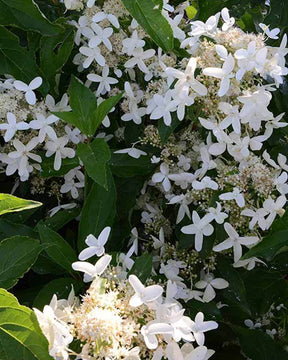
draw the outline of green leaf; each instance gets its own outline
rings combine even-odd
[[[111,156],[109,147],[104,139],[96,138],[92,143],[88,144],[84,144],[80,143],[77,149],[77,154],[82,161],[89,176],[98,184],[108,190],[107,186],[106,165],[109,160]]]
[[[58,300],[61,299],[67,299],[69,294],[73,287],[75,292],[78,292],[83,284],[72,278],[58,278],[60,279],[55,279],[47,283],[39,292],[35,298],[33,303],[33,307],[42,310],[45,305],[49,304],[54,294],[56,294]]]
[[[231,264],[227,259],[222,256],[217,260],[217,269],[222,277],[229,282],[229,287],[223,290],[222,289],[222,294],[227,304],[229,304],[230,308],[235,307],[233,312],[237,313],[237,309],[241,310],[247,314],[250,314],[249,306],[247,302],[246,295],[246,291],[244,283],[239,273]]]
[[[73,111],[71,112],[57,112],[54,114],[69,123],[79,128],[85,135],[89,136],[93,136],[95,132],[97,127],[93,126],[96,120],[97,100],[93,92],[79,81],[78,79],[72,76],[68,92],[70,96],[70,105]]]
[[[191,20],[196,16],[197,12],[198,11],[196,7],[192,5],[191,5],[187,7],[186,10],[187,15],[189,20]]]
[[[42,160],[41,167],[41,171],[40,175],[45,178],[54,177],[61,177],[66,174],[67,174],[67,172],[76,167],[79,166],[79,159],[76,155],[74,158],[70,158],[62,159],[61,166],[61,167],[58,171],[54,169],[54,156],[49,158],[43,157]]]
[[[77,256],[75,252],[69,244],[56,232],[51,229],[43,223],[38,223],[37,228],[40,235],[41,243],[46,246],[44,247],[47,254],[54,262],[67,271],[71,273],[72,271],[71,264],[77,260]]]
[[[288,353],[277,343],[268,335],[262,331],[253,329],[248,329],[240,327],[232,326],[233,329],[237,334],[240,341],[241,347],[246,356],[254,360],[288,360]]]
[[[288,22],[288,17],[287,4],[286,0],[270,0],[269,12],[268,14],[264,19],[264,23],[269,25],[271,29],[277,27],[281,29],[281,33],[287,30]]]
[[[94,133],[96,130],[101,124],[104,119],[109,113],[117,104],[121,99],[123,95],[123,92],[120,93],[105,100],[100,103],[97,108],[96,113],[96,120],[94,126],[95,128]]]
[[[48,353],[48,341],[42,333],[35,315],[33,311],[26,307],[20,305],[14,296],[3,289],[0,289],[0,355],[0,359],[7,360],[52,360]]]
[[[133,266],[129,272],[128,275],[133,274],[137,276],[140,280],[141,282],[145,283],[146,280],[151,276],[152,268],[152,255],[147,253],[145,253],[138,257],[137,257],[133,265]]]
[[[60,27],[48,21],[41,12],[38,7],[33,0],[0,0],[0,24],[7,26],[15,26],[21,28],[25,30],[33,30],[38,32],[44,35],[56,35],[59,33]]]
[[[40,54],[40,66],[43,72],[48,80],[50,84],[50,88],[55,92],[56,82],[56,76],[61,70],[64,65],[67,61],[70,55],[73,48],[74,42],[74,27],[66,25],[63,31],[56,36],[53,37],[49,36],[42,37],[41,41]]]
[[[18,224],[7,220],[2,218],[0,218],[0,241],[7,238],[18,235],[24,236],[28,236],[32,238],[37,238],[37,232],[32,228],[23,224]]]
[[[131,177],[137,175],[147,175],[151,173],[155,169],[155,165],[151,163],[150,156],[142,156],[137,159],[133,158],[127,154],[118,154],[112,153],[110,164],[112,172],[116,175],[120,177],[126,178]]]
[[[44,220],[45,225],[52,229],[52,230],[57,231],[61,229],[67,224],[78,216],[80,212],[80,209],[81,208],[77,207],[69,210],[61,210],[51,217]],[[1,229],[1,221],[0,223],[0,231]]]
[[[12,287],[17,283],[18,279],[24,275],[31,267],[35,262],[38,256],[42,249],[38,240],[32,239],[28,237],[19,236],[15,236],[4,240],[0,243],[0,287],[8,289]]]
[[[90,233],[97,237],[103,229],[107,226],[111,226],[113,223],[115,215],[116,201],[116,192],[113,177],[109,168],[107,168],[107,177],[108,191],[103,190],[103,188],[96,183],[94,183],[85,201],[81,215],[81,218],[79,226],[78,243],[78,251],[82,250],[85,246],[84,240]]]
[[[155,6],[154,0],[122,0],[123,4],[129,12],[137,21],[150,36],[155,43],[164,50],[167,51],[172,50],[174,46],[174,38],[172,29],[169,23],[163,16],[160,9],[159,5]]]
[[[243,259],[247,259],[253,257],[260,257],[265,258],[265,259],[270,261],[282,247],[288,246],[288,230],[283,230],[274,233],[263,238],[261,242],[254,246],[247,252],[245,254],[242,258]]]
[[[269,270],[263,267],[254,269],[246,273],[243,279],[245,283],[247,299],[249,306],[251,310],[257,318],[261,314],[265,314],[269,309],[272,303],[279,304],[283,302],[283,299],[288,299],[288,286],[287,282],[284,277],[280,272],[276,271]]]
[[[38,207],[42,205],[42,203],[35,201],[22,199],[11,195],[10,194],[6,194],[0,193],[0,215],[2,215],[6,213],[15,212],[21,211]]]
[[[19,38],[5,28],[0,26],[0,75],[9,74],[18,80],[21,80],[28,83],[37,76],[41,76],[40,70],[36,64],[34,57],[24,48],[19,45]]]
[[[160,135],[162,143],[165,144],[168,140],[170,136],[174,131],[180,123],[176,115],[176,113],[173,113],[172,116],[172,121],[170,126],[165,125],[164,120],[162,119],[158,121],[158,131]]]

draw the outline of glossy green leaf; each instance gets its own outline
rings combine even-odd
[[[115,215],[116,203],[116,192],[113,177],[109,168],[107,168],[107,177],[108,191],[104,190],[101,186],[96,183],[94,183],[85,201],[81,215],[81,218],[79,226],[78,243],[78,251],[82,250],[85,246],[85,239],[89,234],[93,234],[94,236],[98,236],[103,229],[107,226],[111,226],[113,223]]]
[[[60,27],[56,25],[51,23],[41,12],[36,4],[33,0],[0,0],[0,24],[3,25],[15,26],[27,30],[31,30],[36,31],[44,35],[49,35],[49,36],[58,34]]]
[[[5,194],[1,193],[0,196],[0,215],[11,212],[16,212],[34,208],[38,207],[42,205],[42,203],[35,201],[22,199],[9,194]]]
[[[48,341],[42,333],[35,315],[33,311],[26,307],[20,305],[14,296],[3,289],[0,289],[0,360],[51,360],[48,351]]]
[[[117,104],[121,99],[123,95],[123,92],[120,93],[105,100],[100,103],[97,108],[96,113],[96,121],[94,127],[96,128],[95,130],[99,127],[104,119],[109,113]]]
[[[32,228],[23,224],[18,224],[5,219],[2,216],[0,219],[0,241],[10,237],[12,237],[17,235],[26,236],[33,238],[37,238],[38,236],[37,232]]]
[[[107,185],[106,165],[109,160],[111,156],[109,147],[104,139],[97,138],[91,143],[85,144],[79,143],[77,150],[77,154],[82,161],[89,176],[98,184],[108,190]]]
[[[172,29],[168,22],[161,13],[160,6],[155,4],[152,0],[121,0],[129,12],[137,21],[150,36],[155,43],[164,50],[167,51],[172,50],[174,46],[174,38]]]
[[[74,219],[79,215],[81,209],[79,207],[75,207],[75,208],[63,210],[58,211],[55,215],[44,220],[45,225],[46,225],[53,230],[56,231],[60,230],[60,229]],[[1,223],[0,221],[0,225],[1,227]]]
[[[19,236],[15,236],[4,240],[0,244],[0,287],[8,289],[15,285],[20,277],[21,278],[28,271],[35,262],[38,256],[42,249],[38,240],[32,239],[28,237]]]
[[[44,246],[44,248],[48,256],[58,265],[64,269],[68,272],[72,272],[71,264],[77,260],[77,256],[75,252],[69,244],[69,243],[64,240],[59,234],[51,229],[43,223],[39,223],[37,226],[40,236],[41,242]]]

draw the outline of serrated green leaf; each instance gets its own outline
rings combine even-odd
[[[8,289],[15,285],[20,277],[22,277],[31,267],[35,262],[38,256],[42,249],[38,240],[32,239],[28,237],[19,236],[15,236],[4,240],[0,243],[0,287]]]
[[[78,243],[78,250],[81,251],[85,246],[85,239],[90,233],[97,237],[103,229],[107,226],[112,226],[114,220],[116,208],[116,192],[113,177],[109,168],[107,168],[107,177],[108,191],[106,191],[100,186],[96,183],[93,184],[91,189],[85,201],[81,215],[81,218],[79,226]]]
[[[129,12],[137,21],[150,36],[155,43],[164,50],[167,51],[172,50],[174,46],[174,38],[172,28],[168,22],[161,13],[160,6],[155,4],[152,0],[122,0],[123,4]]]
[[[48,342],[47,340],[41,331],[34,312],[28,308],[20,305],[14,296],[3,289],[0,289],[0,356],[1,360],[51,360],[48,351]]]
[[[77,154],[82,161],[89,176],[98,184],[108,190],[107,186],[106,165],[109,160],[111,156],[109,147],[104,139],[96,138],[93,142],[88,144],[84,144],[80,143],[77,149]]]
[[[43,35],[47,35],[52,36],[58,34],[61,28],[56,25],[51,23],[41,12],[36,4],[33,0],[0,0],[0,24],[7,26],[15,26],[21,28],[25,30],[31,30],[39,32]]]
[[[51,229],[43,223],[38,223],[37,228],[39,232],[40,236],[41,242],[44,246],[45,251],[50,258],[58,265],[64,269],[68,272],[72,272],[71,264],[77,260],[77,256],[75,252],[69,244],[56,232]]]
[[[17,212],[42,206],[42,203],[35,201],[22,199],[9,194],[1,194],[0,192],[0,215],[7,213],[13,212]]]

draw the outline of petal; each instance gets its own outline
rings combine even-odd
[[[32,90],[39,88],[42,84],[42,79],[41,77],[37,77],[31,81],[29,85],[29,89]]]
[[[35,105],[36,101],[36,97],[35,93],[31,90],[27,91],[25,94],[25,98],[28,104],[33,105]]]

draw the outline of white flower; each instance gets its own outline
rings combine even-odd
[[[221,204],[218,202],[215,203],[217,204],[216,208],[210,207],[208,209],[208,213],[213,215],[215,221],[219,224],[225,223],[224,222],[224,221],[228,216],[225,212],[221,212]]]
[[[196,190],[202,190],[208,188],[213,190],[217,190],[218,188],[218,184],[214,181],[208,176],[206,176],[202,178],[201,181],[194,180],[192,183],[192,187]]]
[[[155,55],[155,50],[153,49],[151,49],[144,51],[143,48],[135,48],[132,55],[133,57],[130,59],[124,64],[125,68],[131,69],[135,67],[137,65],[140,70],[144,73],[149,73],[149,71],[147,67],[144,62],[144,60],[146,60],[150,58]]]
[[[85,179],[84,175],[80,170],[80,166],[70,170],[64,177],[65,183],[61,186],[60,191],[60,193],[64,193],[71,192],[71,195],[73,199],[79,198],[79,194],[78,189],[80,188],[84,188],[85,184]],[[77,181],[78,179],[78,182],[75,181],[75,177]]]
[[[133,288],[135,292],[135,294],[131,297],[129,302],[130,306],[135,307],[137,307],[143,304],[149,305],[148,304],[152,302],[153,302],[159,298],[160,298],[163,292],[163,288],[159,285],[153,285],[146,287],[144,286],[137,276],[133,275],[129,275],[128,279],[130,284]]]
[[[282,195],[275,200],[275,201],[270,197],[264,201],[263,206],[263,207],[269,214],[266,220],[267,222],[266,230],[267,229],[272,225],[272,224],[277,214],[281,216],[283,215],[285,211],[283,208],[287,201],[285,196],[283,195]]]
[[[97,64],[98,64],[101,66],[105,66],[105,59],[101,54],[100,50],[97,46],[93,48],[92,47],[82,46],[79,50],[81,54],[82,54],[87,57],[83,63],[83,65],[84,69],[88,68],[92,63],[95,60]]]
[[[132,157],[136,159],[140,158],[140,156],[144,156],[148,154],[147,153],[141,150],[137,149],[134,147],[130,148],[128,148],[120,150],[115,151],[114,153],[121,154],[127,154]]]
[[[9,111],[6,115],[7,119],[7,123],[1,123],[0,126],[0,130],[5,131],[6,131],[4,137],[5,142],[9,142],[14,136],[17,130],[25,130],[29,129],[29,125],[25,122],[23,121],[19,122],[18,123],[14,114],[10,112]]]
[[[55,154],[54,165],[54,169],[58,171],[61,167],[62,159],[67,158],[73,158],[75,155],[75,151],[74,149],[65,147],[66,146],[68,142],[68,138],[64,136],[64,137],[57,138],[54,140],[48,141],[45,145],[46,149],[47,149],[46,153],[46,157],[49,157]]]
[[[42,143],[45,139],[47,135],[51,140],[57,140],[57,136],[54,129],[50,126],[52,124],[59,120],[58,119],[55,115],[51,115],[46,118],[45,116],[39,113],[36,116],[37,120],[32,120],[29,124],[32,130],[33,129],[39,130],[38,139],[39,143]]]
[[[204,321],[204,314],[200,311],[196,316],[194,321],[192,321],[193,324],[191,329],[198,345],[203,346],[204,344],[205,339],[204,332],[210,331],[218,328],[218,324],[216,322],[212,321]]]
[[[174,38],[175,38],[181,41],[185,39],[185,32],[178,26],[183,18],[183,15],[181,14],[176,15],[175,17],[171,18],[167,12],[168,11],[162,10],[162,13],[169,23],[172,29]]]
[[[251,231],[258,222],[259,227],[264,231],[267,227],[267,222],[265,218],[265,216],[269,214],[269,213],[266,209],[262,208],[260,208],[255,211],[251,209],[244,209],[241,213],[242,216],[247,216],[252,218],[250,222],[249,223],[249,228]]]
[[[119,29],[120,27],[119,21],[118,20],[115,15],[111,14],[106,14],[106,13],[102,11],[95,14],[92,19],[93,21],[93,22],[97,23],[102,21],[106,19],[116,28]]]
[[[249,271],[253,269],[256,265],[257,262],[265,265],[265,263],[261,260],[255,257],[252,257],[252,258],[241,260],[233,264],[233,267],[237,268],[242,267],[246,268]]]
[[[141,330],[141,334],[143,335],[145,343],[148,349],[157,349],[158,345],[158,340],[156,336],[156,335],[160,334],[165,335],[171,335],[173,331],[173,327],[170,325],[166,323],[162,323],[155,320],[150,322],[146,325],[142,326]]]
[[[160,162],[161,159],[157,157],[154,155],[151,157],[151,162],[152,164],[156,164]]]
[[[191,218],[191,214],[188,205],[191,204],[192,200],[189,195],[190,194],[186,195],[182,194],[181,195],[177,195],[172,197],[169,202],[168,204],[173,204],[180,203],[180,205],[177,216],[176,223],[177,224],[181,222],[186,214],[189,219]]]
[[[220,68],[216,68],[210,67],[204,69],[203,72],[204,75],[209,76],[215,77],[221,79],[221,82],[220,87],[218,91],[218,96],[222,97],[223,96],[228,92],[230,85],[230,79],[234,77],[234,74],[232,74],[235,65],[235,61],[232,55],[230,54],[229,54],[223,65],[221,69]]]
[[[143,48],[145,45],[145,41],[143,40],[138,38],[138,34],[137,30],[134,30],[132,34],[131,38],[126,38],[122,41],[123,47],[123,52],[128,54],[129,56],[133,56],[133,53],[135,49],[139,48]]]
[[[83,281],[86,282],[90,282],[95,278],[102,274],[110,263],[110,262],[112,258],[111,256],[106,254],[107,255],[103,255],[93,266],[92,264],[88,262],[80,261],[72,263],[72,269],[76,271],[80,271],[84,273],[84,277]]]
[[[95,48],[102,43],[104,44],[109,51],[112,51],[112,45],[109,39],[110,37],[113,33],[113,28],[103,28],[94,22],[91,25],[91,27],[94,31],[96,35],[93,36],[89,41],[88,46],[92,48]]]
[[[154,108],[151,112],[150,118],[154,120],[163,118],[164,122],[166,126],[170,126],[172,121],[171,112],[172,112],[176,111],[177,101],[172,99],[172,91],[168,90],[164,96],[159,94],[155,94],[153,97]],[[147,112],[148,114],[148,110],[147,108]]]
[[[167,346],[165,351],[167,356],[168,360],[207,360],[214,354],[214,350],[208,350],[207,347],[203,346],[199,346],[195,348],[193,346],[191,343],[185,343],[180,349],[178,344],[174,341],[170,341]]]
[[[49,344],[49,355],[55,359],[60,358],[64,360],[69,360],[69,355],[67,351],[69,344],[73,341],[73,337],[70,333],[69,326],[63,321],[59,320],[50,305],[45,305],[42,312],[35,308],[33,309],[37,318],[39,324],[43,333],[47,339]]]
[[[76,203],[68,203],[70,204],[66,204],[60,205],[59,203],[59,205],[55,207],[50,210],[49,211],[49,216],[52,217],[61,210],[63,209],[64,210],[68,210],[72,209],[76,207]]]
[[[284,195],[288,193],[288,186],[287,182],[288,176],[286,172],[282,172],[279,176],[277,175],[274,180],[274,184],[281,195]]]
[[[207,23],[203,23],[203,22],[198,20],[196,21],[191,22],[191,27],[192,31],[188,35],[195,36],[206,35],[210,36],[214,34],[216,32],[219,19],[220,15],[220,13],[215,14],[217,15],[210,16],[206,22]]]
[[[163,264],[165,263],[161,263],[160,269],[159,272],[160,274],[164,274],[168,280],[174,281],[176,281],[174,282],[183,280],[182,278],[178,276],[180,267],[181,268],[185,268],[187,266],[184,262],[175,260],[169,259],[166,265]]]
[[[224,194],[219,195],[219,199],[222,200],[227,201],[231,200],[235,200],[238,206],[240,207],[244,207],[245,205],[245,199],[243,195],[237,187],[234,187],[232,192],[222,193]]]
[[[164,253],[166,244],[165,243],[164,231],[162,227],[160,229],[158,238],[154,237],[156,236],[151,235],[151,237],[153,241],[153,248],[157,250],[160,249],[160,257],[162,257],[163,253]]]
[[[82,1],[80,0],[64,0],[64,4],[67,10],[78,10],[82,9],[83,5]]]
[[[214,275],[208,273],[203,276],[202,279],[195,284],[195,287],[199,289],[205,289],[203,296],[203,301],[208,303],[214,299],[216,295],[214,288],[217,289],[223,289],[228,287],[229,283],[225,280],[221,278],[214,278]]]
[[[246,72],[247,71],[251,71],[255,68],[256,64],[256,53],[257,55],[256,41],[252,41],[248,43],[247,49],[242,49],[242,48],[237,50],[234,55],[237,60],[239,69],[236,74],[236,78],[237,80],[241,80]]]
[[[166,163],[162,163],[160,166],[160,172],[156,173],[152,176],[152,182],[156,183],[160,183],[161,182],[164,189],[167,193],[171,188],[170,177],[171,177],[169,173],[169,168],[167,164]]]
[[[226,102],[220,102],[219,105],[219,110],[223,112],[226,116],[221,122],[219,126],[219,128],[223,130],[227,128],[228,128],[231,124],[235,133],[240,134],[241,130],[239,107],[240,106],[236,105],[232,106],[232,105]]]
[[[18,166],[18,172],[20,177],[24,177],[27,180],[29,176],[29,172],[33,171],[32,170],[30,165],[29,164],[29,158],[39,163],[43,162],[42,161],[41,157],[38,155],[31,152],[38,144],[38,140],[37,138],[33,138],[33,139],[29,141],[27,145],[25,145],[17,139],[13,141],[13,145],[17,151],[13,151],[8,154],[8,157],[12,159],[16,159],[19,161]]]
[[[98,238],[91,234],[86,238],[85,242],[88,246],[89,247],[83,250],[82,250],[78,257],[80,261],[84,261],[95,255],[99,256],[98,257],[102,256],[105,252],[105,250],[104,246],[106,243],[109,237],[111,229],[110,227],[105,227],[101,232],[98,237]]]
[[[263,90],[257,90],[257,91],[238,97],[239,101],[244,104],[240,112],[241,122],[244,124],[248,123],[252,130],[257,131],[260,129],[262,121],[273,120],[273,113],[268,110],[267,108],[272,98],[272,96],[270,92]]]
[[[235,23],[235,19],[234,17],[230,17],[229,12],[230,11],[226,8],[223,8],[221,11],[221,16],[223,20],[222,31],[226,31],[230,29],[234,24]]]
[[[195,75],[194,75],[197,65],[197,58],[191,57],[187,65],[185,72],[172,68],[167,67],[165,71],[167,75],[172,77],[178,79],[178,80],[175,85],[175,89],[177,93],[179,93],[183,92],[187,95],[189,94],[189,90],[190,88],[195,92],[200,95],[203,96],[207,95],[207,88],[197,80],[195,79]]]
[[[279,38],[278,34],[280,33],[280,29],[279,28],[275,28],[271,30],[268,28],[270,27],[262,23],[259,23],[259,27],[263,30],[264,34],[266,34],[269,38],[273,39],[277,39]]]
[[[256,236],[252,236],[240,237],[236,230],[232,227],[232,225],[228,223],[224,223],[224,228],[229,237],[229,238],[217,245],[213,247],[213,251],[219,252],[230,248],[233,248],[234,254],[234,263],[238,262],[242,255],[242,246],[240,245],[248,246],[256,244],[259,240],[260,239]]]
[[[85,140],[85,135],[82,135],[80,130],[78,128],[70,129],[72,128],[68,125],[66,125],[65,128],[65,132],[67,136],[69,141],[70,141],[74,144],[78,144],[79,142],[83,142],[84,138]]]
[[[126,269],[131,270],[132,266],[133,268],[134,260],[130,258],[132,257],[133,253],[135,253],[136,245],[134,242],[131,247],[128,251],[127,254],[121,253],[119,255],[119,261],[122,265],[124,271],[126,271]]]
[[[42,78],[40,77],[36,77],[28,85],[25,83],[21,81],[15,80],[14,82],[14,86],[17,90],[25,92],[25,98],[28,104],[33,105],[35,105],[36,101],[36,96],[33,90],[34,90],[40,87],[42,83]]]
[[[102,70],[102,74],[101,76],[96,74],[88,74],[87,76],[88,80],[92,81],[93,82],[98,82],[99,84],[96,92],[96,96],[103,95],[111,90],[111,86],[110,85],[118,83],[118,80],[109,76],[109,68],[108,66],[104,66]]]
[[[50,112],[58,112],[71,111],[71,107],[67,104],[69,103],[69,98],[67,94],[65,93],[57,104],[55,103],[55,99],[50,95],[49,94],[47,95],[45,100],[45,104],[48,108]]]
[[[203,242],[203,236],[210,236],[214,232],[214,228],[213,227],[210,223],[213,219],[213,215],[209,214],[206,215],[201,219],[196,211],[193,211],[192,216],[192,218],[193,224],[185,226],[181,228],[181,232],[185,234],[194,234],[195,236],[195,248],[197,252],[201,251]]]

